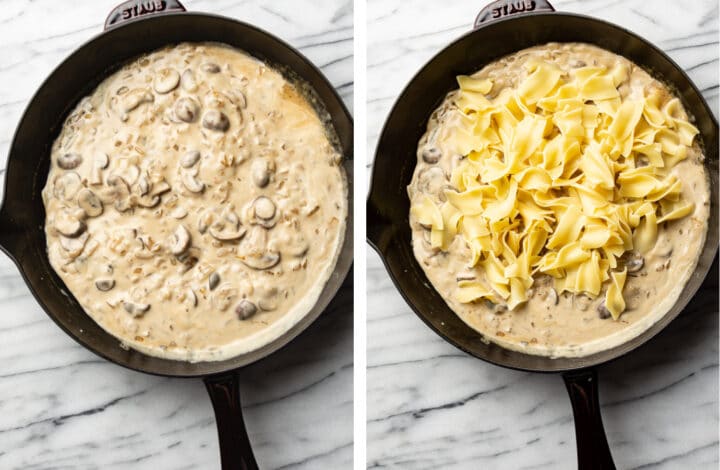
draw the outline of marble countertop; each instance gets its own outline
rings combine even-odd
[[[426,327],[412,312],[395,289],[377,255],[370,249],[368,257],[367,456],[369,468],[438,469],[528,469],[532,468],[569,469],[576,468],[574,430],[570,405],[560,376],[511,371],[479,361],[454,348]],[[626,357],[600,368],[600,395],[605,428],[618,469],[716,469],[718,465],[718,339],[717,276],[713,286],[700,292],[692,306],[651,342]],[[396,97],[418,69],[449,42],[467,31],[483,2],[418,0],[413,2],[370,0],[368,6],[367,151],[371,163],[379,132]],[[666,51],[688,72],[717,114],[718,102],[718,6],[715,0],[686,2],[664,1],[551,0],[556,9],[594,15],[639,33]]]
[[[202,381],[153,377],[124,369],[94,356],[63,333],[45,314],[32,297],[15,268],[5,256],[0,256],[0,431],[0,469],[165,469],[220,468],[218,445],[211,405]],[[353,455],[353,342],[352,287],[349,281],[333,304],[315,324],[283,350],[242,371],[244,415],[259,465],[269,469],[351,468]],[[0,14],[0,168],[4,168],[10,141],[28,100],[53,68],[79,45],[100,32],[107,13],[119,0],[58,2],[53,0],[4,0]],[[322,69],[352,109],[353,1],[281,1],[182,0],[188,10],[211,12],[254,23],[296,46]]]

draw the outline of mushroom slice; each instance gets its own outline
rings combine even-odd
[[[212,222],[213,218],[212,212],[206,211],[201,214],[198,218],[198,230],[201,234],[205,233]]]
[[[573,297],[573,307],[581,311],[587,311],[590,306],[592,302],[592,298],[591,298],[584,294],[578,294]]]
[[[178,85],[180,80],[180,76],[178,72],[171,68],[164,68],[159,70],[154,80],[154,88],[157,93],[162,94],[168,93],[175,89]]]
[[[551,305],[557,305],[559,301],[559,297],[558,297],[557,293],[553,287],[548,286],[540,289],[539,294],[540,299],[547,303]]]
[[[174,112],[176,117],[182,121],[189,123],[194,122],[199,114],[200,108],[199,104],[194,98],[184,97],[177,100],[174,106]]]
[[[240,221],[238,215],[233,212],[232,207],[233,206],[230,206],[225,209],[223,217],[225,221],[229,222],[231,224],[236,228],[240,225]]]
[[[260,225],[267,229],[273,228],[276,224],[277,220],[276,216],[277,212],[275,204],[272,200],[265,196],[260,196],[254,200],[250,209],[253,219],[252,224]]]
[[[201,69],[205,72],[207,73],[214,74],[219,73],[221,69],[219,65],[215,63],[211,63],[209,62],[201,65]]]
[[[208,110],[203,117],[202,122],[203,127],[207,128],[207,129],[216,131],[223,132],[227,131],[230,125],[229,119],[224,113],[217,110]]]
[[[106,203],[110,203],[114,202],[116,209],[122,212],[123,211],[129,209],[129,207],[125,207],[128,202],[128,198],[130,194],[130,190],[128,185],[123,178],[117,175],[112,175],[106,180],[109,188],[104,194],[101,194],[101,199]]]
[[[191,269],[198,263],[200,255],[200,250],[196,247],[190,246],[187,251],[176,256],[177,259],[181,264],[180,270],[183,274]]]
[[[58,166],[62,169],[67,170],[75,169],[81,164],[83,160],[82,156],[76,153],[67,153],[61,155],[57,157],[56,161]]]
[[[252,223],[256,225],[260,225],[268,229],[273,228],[277,222],[277,211],[275,207],[275,203],[270,200],[270,198],[263,196],[261,196],[254,200],[250,209],[253,218]]]
[[[161,199],[159,195],[146,195],[142,197],[136,197],[135,202],[140,206],[146,208],[154,208],[160,203]]]
[[[198,303],[198,299],[197,296],[192,288],[188,288],[187,291],[185,298],[185,303],[192,307],[196,307]]]
[[[99,153],[101,154],[96,155],[93,161],[94,166],[99,169],[104,169],[108,167],[109,163],[109,159],[108,155],[104,153]]]
[[[139,317],[145,314],[150,308],[150,304],[146,304],[129,301],[125,300],[123,303],[123,309],[134,317]]]
[[[91,189],[84,189],[79,192],[77,201],[80,208],[84,210],[85,214],[89,217],[96,217],[102,214],[103,210],[103,203]]]
[[[83,186],[81,176],[76,172],[72,171],[68,171],[55,179],[54,183],[53,192],[56,197],[66,200],[69,200],[73,198]]]
[[[264,188],[269,184],[272,172],[272,165],[270,161],[266,158],[260,157],[261,158],[254,159],[251,165],[251,173],[253,181],[256,186],[260,188]]]
[[[149,103],[154,101],[154,96],[151,92],[146,89],[142,89],[138,88],[132,90],[123,96],[122,106],[122,110],[124,113],[128,113],[138,108],[141,104],[145,103]]]
[[[606,319],[611,317],[612,315],[610,311],[607,308],[604,301],[603,301],[598,305],[597,309],[598,315],[600,319]]]
[[[62,235],[69,238],[75,238],[81,235],[86,229],[85,223],[77,218],[65,212],[61,212],[55,219],[53,224],[56,230]]]
[[[113,289],[115,285],[115,281],[112,279],[99,279],[95,281],[95,285],[98,290],[105,292],[109,291]]]
[[[214,272],[209,276],[208,285],[209,290],[213,290],[219,285],[220,281],[220,275],[216,272]]]
[[[210,235],[214,238],[221,241],[229,241],[238,240],[242,238],[246,233],[246,228],[240,227],[233,231],[226,230],[223,228],[219,228],[214,226],[209,229]]]
[[[240,320],[246,320],[255,315],[257,311],[257,306],[248,300],[244,299],[235,307],[235,312]]]
[[[440,150],[436,147],[428,147],[423,150],[422,154],[422,158],[426,163],[433,164],[437,163],[440,159],[442,155]]]
[[[277,304],[275,300],[273,299],[262,299],[258,301],[258,306],[264,311],[271,311],[276,309],[277,308]]]
[[[149,193],[151,185],[149,181],[145,175],[142,175],[138,180],[135,186],[136,192],[139,196],[143,196]]]
[[[171,186],[165,181],[164,180],[160,182],[153,185],[151,194],[152,196],[161,195],[171,190]]]
[[[548,301],[554,305],[557,305],[559,301],[559,298],[555,289],[551,287],[549,291],[547,299],[548,299]]]
[[[259,295],[258,305],[262,310],[267,311],[271,311],[276,309],[278,304],[277,299],[278,290],[274,287],[269,288],[264,288],[260,290]]]
[[[184,253],[188,249],[190,245],[191,237],[189,231],[181,223],[177,228],[173,234],[172,238],[172,242],[170,246],[170,250],[172,254],[177,255]]]
[[[198,150],[192,150],[185,153],[181,158],[180,163],[183,168],[190,168],[196,164],[200,158],[201,154]]]
[[[485,307],[491,312],[497,315],[500,315],[506,312],[508,309],[507,305],[503,303],[496,303],[488,299],[485,299],[484,302]]]
[[[114,206],[117,211],[121,212],[125,212],[129,210],[133,207],[133,202],[135,201],[131,200],[128,196],[128,198],[126,198],[115,201]]]
[[[628,274],[634,275],[643,269],[645,262],[643,255],[633,253],[626,257],[624,264],[627,269]]]
[[[183,73],[181,77],[181,85],[184,90],[188,91],[193,92],[197,90],[197,83],[193,73],[190,69],[186,69]]]
[[[60,245],[66,252],[69,257],[73,259],[81,254],[89,238],[89,234],[86,232],[80,236],[76,238],[69,238],[62,236],[59,237]]]
[[[263,253],[251,253],[247,255],[239,257],[242,263],[251,268],[257,270],[264,270],[269,269],[277,265],[280,261],[280,253],[275,251],[269,250]]]
[[[109,159],[106,153],[99,153],[93,160],[93,166],[91,170],[90,179],[89,181],[91,185],[102,185],[102,170],[108,167],[109,163]]]
[[[275,216],[276,212],[276,207],[272,200],[265,196],[259,196],[253,203],[253,211],[255,216],[260,219],[266,220],[270,220]]]
[[[252,224],[261,226],[266,229],[271,229],[276,225],[277,221],[276,219],[265,220],[258,218],[256,218],[252,223]]]
[[[232,181],[225,181],[216,186],[211,198],[221,203],[225,203],[228,199],[231,193],[232,185]]]
[[[243,109],[247,107],[247,102],[245,94],[241,91],[237,90],[231,91],[232,95],[236,98],[237,103],[236,105]]]
[[[196,177],[189,173],[184,173],[182,176],[182,182],[184,187],[189,191],[193,193],[202,193],[205,187],[204,183],[196,179]]]
[[[91,170],[89,180],[90,185],[97,186],[102,185],[102,172],[100,169],[93,167]]]
[[[180,220],[187,216],[188,213],[187,210],[182,207],[176,207],[170,214],[170,216],[178,220]]]
[[[431,167],[426,167],[419,172],[418,177],[418,188],[425,193],[432,194],[444,195],[443,191],[448,182],[447,176],[444,170],[438,166],[433,166]]]
[[[113,173],[121,177],[126,182],[128,186],[132,186],[137,180],[140,175],[140,170],[137,165],[130,164],[125,167],[120,169],[116,169],[117,173]]]

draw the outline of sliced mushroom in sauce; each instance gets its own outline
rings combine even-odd
[[[97,217],[103,213],[103,203],[93,191],[89,189],[83,189],[78,194],[77,202],[79,207],[82,208],[88,217]]]
[[[245,299],[244,299],[235,307],[235,312],[241,320],[246,320],[250,318],[256,314],[257,310],[257,306],[250,301]]]
[[[82,156],[76,153],[68,153],[59,155],[56,160],[58,166],[62,169],[67,170],[75,169],[81,164],[83,160]]]
[[[99,279],[95,281],[95,284],[96,288],[100,291],[106,292],[112,290],[115,286],[115,280],[111,279]]]
[[[187,123],[193,123],[197,118],[200,111],[200,107],[198,103],[194,98],[184,97],[177,100],[174,107],[175,116],[180,120]]]
[[[203,117],[202,122],[203,127],[215,131],[224,132],[228,130],[230,126],[230,122],[226,114],[220,111],[216,110],[208,110]]]
[[[165,68],[158,71],[154,80],[154,90],[160,94],[165,94],[170,92],[176,88],[180,81],[180,74],[176,70],[169,68]]]

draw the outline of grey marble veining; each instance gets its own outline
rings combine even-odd
[[[201,381],[160,378],[129,371],[100,359],[68,338],[42,311],[25,286],[16,269],[4,255],[0,257],[0,469],[204,469],[219,468],[218,444],[212,408]],[[353,355],[352,285],[348,282],[334,303],[314,325],[283,350],[242,371],[244,415],[260,467],[282,469],[351,468],[353,429]],[[0,168],[4,168],[12,134],[30,97],[55,66],[78,46],[100,32],[107,13],[118,1],[3,0],[0,4]],[[353,86],[352,1],[280,1],[182,0],[189,10],[211,12],[251,22],[291,43],[320,67],[351,109]]]
[[[560,376],[532,374],[503,369],[475,360],[442,340],[414,315],[395,289],[377,255],[369,249],[367,281],[368,291],[367,451],[369,468],[438,469],[575,469],[575,444],[571,408]],[[654,340],[625,358],[600,368],[600,391],[605,428],[618,469],[718,469],[718,314],[717,277],[711,287],[702,290],[688,309]],[[368,7],[367,151],[369,171],[381,127],[398,94],[419,68],[448,43],[467,31],[483,2],[421,0],[412,2],[369,0]],[[718,115],[718,3],[714,0],[685,2],[659,1],[551,0],[556,9],[597,16],[639,33],[669,53],[689,74]]]

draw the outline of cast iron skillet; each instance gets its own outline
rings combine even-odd
[[[330,115],[328,127],[333,129],[345,158],[344,167],[348,177],[349,214],[352,214],[352,171],[353,127],[351,117],[336,92],[317,68],[293,48],[270,34],[247,24],[224,17],[198,13],[189,13],[176,1],[148,1],[133,0],[118,6],[107,19],[106,31],[77,49],[47,78],[30,102],[19,124],[10,149],[5,180],[5,198],[0,213],[0,248],[15,262],[32,293],[50,317],[69,335],[89,350],[119,365],[145,373],[178,377],[203,377],[213,403],[217,421],[223,468],[257,469],[242,417],[237,369],[255,362],[282,347],[308,327],[322,312],[337,292],[352,265],[352,216],[348,217],[346,236],[334,271],[314,307],[299,323],[277,340],[257,350],[224,361],[192,363],[162,359],[119,347],[119,341],[99,327],[82,309],[50,266],[46,252],[46,241],[43,229],[45,214],[40,194],[48,174],[50,149],[66,116],[83,96],[87,95],[106,77],[128,60],[163,46],[184,41],[218,41],[237,47],[274,66],[309,93],[314,94],[313,101],[320,113]]]
[[[601,421],[595,366],[615,359],[635,349],[652,338],[683,310],[700,286],[714,260],[718,245],[718,124],[697,89],[682,70],[665,54],[647,41],[620,27],[594,18],[574,14],[558,13],[545,1],[516,1],[500,0],[492,3],[478,14],[474,30],[453,42],[434,57],[416,74],[397,100],[386,122],[377,146],[370,193],[367,203],[367,240],[381,256],[395,285],[416,314],[432,329],[451,344],[476,357],[497,365],[520,370],[540,372],[561,372],[569,393],[574,413],[579,467],[583,469],[615,469]],[[449,91],[457,88],[455,77],[460,74],[470,74],[499,58],[522,49],[552,41],[592,43],[630,59],[674,87],[700,130],[705,146],[707,169],[711,179],[712,201],[707,239],[697,267],[676,304],[660,321],[638,337],[614,348],[585,357],[553,359],[525,354],[482,342],[481,336],[454,314],[430,284],[412,252],[411,233],[408,220],[409,202],[406,191],[415,167],[417,143],[426,130],[427,120]]]

